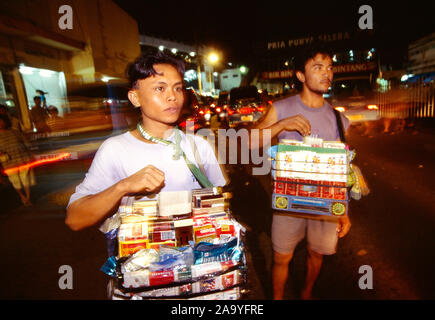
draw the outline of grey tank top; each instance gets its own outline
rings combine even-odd
[[[278,121],[282,119],[300,114],[306,118],[310,123],[311,127],[311,134],[328,141],[335,141],[340,140],[336,118],[333,110],[329,103],[325,101],[325,104],[319,108],[312,108],[305,105],[298,94],[275,102],[273,105],[277,113]],[[278,139],[284,139],[303,140],[303,136],[296,131],[283,131],[278,135]],[[349,120],[341,114],[344,130],[347,130],[349,126]]]

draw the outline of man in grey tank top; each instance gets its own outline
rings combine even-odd
[[[302,85],[302,91],[298,95],[283,99],[274,103],[268,111],[263,120],[256,125],[256,129],[270,129],[272,138],[303,140],[303,136],[314,134],[325,140],[332,141],[340,140],[336,118],[332,107],[325,101],[323,94],[328,92],[333,76],[331,55],[326,48],[313,44],[305,49],[295,60],[295,68],[296,76]],[[338,239],[346,235],[351,225],[348,217],[344,217],[337,221],[330,221],[319,218],[306,218],[295,215],[275,211],[273,216],[272,231],[273,255],[273,265],[272,274],[274,299],[282,299],[286,282],[288,277],[288,266],[292,258],[296,246],[306,235],[308,244],[307,269],[305,283],[301,293],[301,299],[312,299],[312,289],[322,266],[323,255],[330,255],[335,253]],[[342,115],[343,126],[345,130],[349,127],[349,120]]]

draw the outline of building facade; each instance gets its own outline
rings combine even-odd
[[[410,44],[408,48],[408,72],[415,75],[420,74],[426,73],[435,72],[435,32]]]
[[[352,31],[343,31],[314,34],[308,34],[297,36],[279,38],[260,43],[260,41],[254,45],[253,52],[255,52],[255,77],[251,83],[255,85],[260,89],[266,90],[273,95],[277,94],[280,95],[290,93],[294,91],[297,84],[293,70],[293,62],[296,55],[299,51],[313,42],[324,42],[333,54],[334,66],[334,70],[337,75],[344,76],[352,76],[353,73],[369,72],[379,68],[379,56],[377,50],[378,45],[375,39],[373,30],[356,30]]]
[[[33,104],[33,97],[38,95],[37,89],[44,92],[47,105],[55,105],[61,115],[70,112],[66,98],[68,91],[85,84],[116,78],[125,78],[125,70],[128,64],[140,54],[139,37],[137,22],[110,0],[98,0],[94,1],[78,0],[74,1],[44,0],[19,0],[0,2],[0,89],[0,102],[9,106],[12,112],[21,120],[24,132],[34,130],[30,119],[29,112]]]

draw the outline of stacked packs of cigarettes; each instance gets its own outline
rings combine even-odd
[[[205,214],[220,213],[224,212],[229,208],[229,204],[227,200],[232,196],[228,193],[224,193],[220,187],[216,187],[214,188],[207,188],[195,190],[192,191],[192,214],[195,216],[199,216]]]
[[[246,290],[246,262],[242,238],[245,230],[232,216],[227,203],[228,195],[224,195],[221,188],[208,188],[183,192],[160,193],[157,200],[137,200],[133,197],[123,197],[117,214],[121,221],[117,228],[118,254],[110,257],[101,270],[113,278],[110,299],[241,299]]]
[[[272,202],[272,207],[277,210],[308,214],[332,216],[342,216],[348,213],[348,184],[352,154],[345,144],[333,141],[329,142],[316,137],[306,137],[304,141],[286,140],[280,140],[279,144],[271,148],[270,153],[273,159],[272,164],[273,191]]]

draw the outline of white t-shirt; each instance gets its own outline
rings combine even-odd
[[[96,194],[112,186],[121,180],[135,173],[148,165],[152,165],[165,173],[165,185],[160,191],[179,191],[197,189],[201,187],[194,176],[189,169],[183,157],[177,160],[173,159],[174,150],[173,146],[169,145],[147,143],[140,140],[133,136],[129,131],[120,135],[112,137],[104,141],[97,151],[90,168],[82,183],[77,186],[75,192],[71,197],[69,201],[68,206],[73,202],[78,199],[88,195]],[[227,183],[223,175],[213,150],[206,140],[198,136],[193,136],[197,148],[199,157],[203,163],[204,169],[209,180],[214,186],[223,186]],[[196,164],[192,146],[187,139],[184,133],[181,132],[182,139],[180,145],[187,157],[191,162]],[[166,140],[175,141],[173,134]]]

